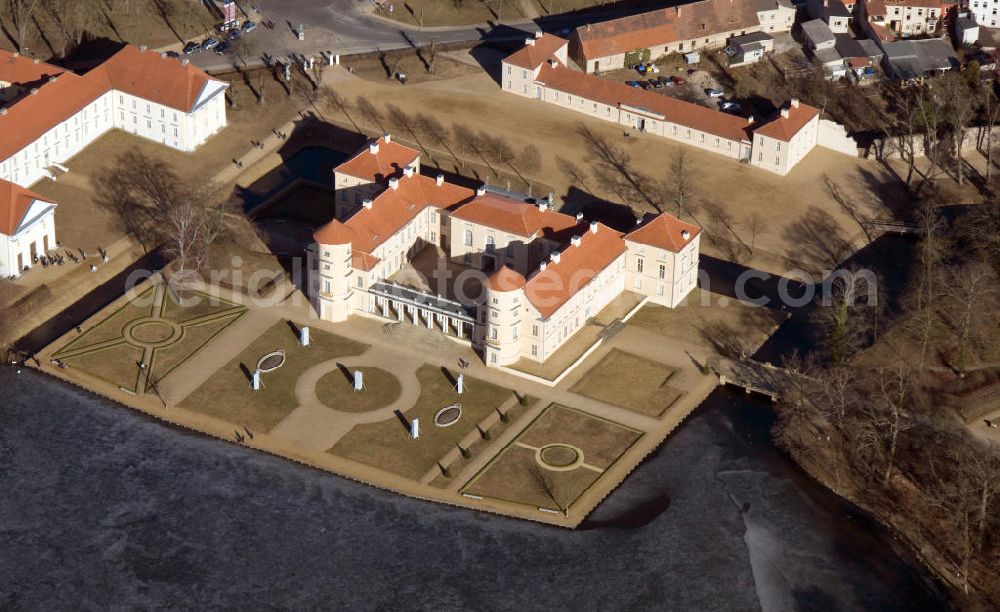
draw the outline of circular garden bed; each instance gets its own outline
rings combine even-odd
[[[390,405],[400,397],[401,387],[397,378],[389,372],[379,368],[367,367],[337,369],[321,377],[316,386],[316,395],[321,402],[328,407],[339,411],[357,413],[380,409]],[[361,371],[363,375],[364,389],[356,392],[354,389],[353,378],[355,371]]]

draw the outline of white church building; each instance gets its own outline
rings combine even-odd
[[[117,128],[186,152],[193,151],[226,125],[225,91],[229,84],[213,78],[187,62],[139,47],[126,46],[105,62],[82,75],[29,57],[0,50],[0,179],[21,186],[30,186],[41,179],[54,177],[54,171],[110,129]],[[19,267],[16,260],[0,259],[0,269],[10,271],[7,276],[16,275],[31,265],[32,256]],[[13,237],[3,232],[0,239],[10,241]]]
[[[41,196],[8,181],[0,180],[0,278],[15,276],[26,267],[30,266],[33,259],[56,245],[54,212],[56,207],[55,203]]]

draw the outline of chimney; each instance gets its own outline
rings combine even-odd
[[[40,59],[36,57],[33,58],[33,63],[36,64],[40,63]]]
[[[535,42],[535,38],[526,38],[525,41],[525,45],[528,46],[534,46]]]
[[[445,178],[443,174],[438,174],[435,179],[436,185],[438,187],[442,186],[444,182],[444,178]]]
[[[790,117],[790,113],[788,108],[782,108],[781,111],[781,117],[786,119]]]
[[[0,107],[0,116],[3,116],[7,114],[7,112],[8,112],[6,107]]]
[[[377,155],[379,151],[379,143],[377,139],[369,144],[369,150],[370,154],[375,155]]]
[[[187,66],[190,63],[188,58],[183,58],[181,59],[181,63],[183,66]]]
[[[383,138],[384,142],[388,144],[389,143],[391,142],[391,135],[387,132],[383,134]]]
[[[548,203],[547,201],[543,199],[544,200],[539,200],[537,203],[538,210],[541,212],[546,212],[548,209]]]
[[[161,59],[165,59],[167,57],[167,53],[165,52],[161,52],[160,55]]]
[[[584,213],[580,212],[576,214],[576,219],[578,222],[582,222],[584,217]]]
[[[393,190],[397,190],[399,185],[399,181],[398,177],[393,177],[389,178],[388,183],[389,187]]]
[[[690,234],[689,230],[685,229],[681,231],[681,235],[682,239],[686,241],[690,238]]]
[[[58,81],[58,76],[56,75],[52,75],[47,78],[47,81],[50,83],[54,83]]]
[[[373,200],[369,198],[365,198],[362,203],[362,204],[364,208],[369,210],[373,208]]]
[[[536,30],[534,33],[534,37],[535,39],[539,39],[543,36],[543,32],[540,30]]]
[[[754,118],[752,115],[747,117],[747,123],[749,124],[753,123]]]
[[[551,68],[555,68],[558,66],[558,62],[554,59],[550,59],[549,58],[548,63]]]
[[[148,47],[144,44],[138,46],[138,48],[141,53],[146,52]]]
[[[640,217],[636,219],[635,224],[636,226],[641,225],[644,219],[644,217]]]
[[[575,247],[579,247],[581,243],[582,238],[578,235],[574,235],[571,239],[571,245]]]
[[[413,177],[415,171],[413,166],[409,165],[407,165],[403,170],[404,175],[408,178]]]
[[[476,190],[476,195],[479,196],[484,196],[486,193],[486,186],[484,185],[480,185]]]
[[[539,267],[539,271],[545,271],[547,267],[547,262],[544,262],[544,261],[540,263]]]
[[[553,251],[550,255],[550,261],[554,263],[559,263],[561,255],[559,251]]]
[[[792,97],[790,100],[790,106],[794,108],[798,108],[799,106],[799,99],[796,97]]]
[[[586,25],[586,31],[588,31],[588,33],[591,29],[591,23],[588,22]]]
[[[593,220],[590,224],[590,232],[594,234],[596,234],[598,230],[598,222]]]
[[[38,91],[38,88],[31,88],[30,91],[30,95],[37,95]]]

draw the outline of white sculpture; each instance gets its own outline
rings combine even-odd
[[[419,439],[419,419],[416,418],[411,421],[410,426],[410,435],[412,439]]]
[[[300,331],[300,343],[302,347],[308,347],[310,343],[310,328],[307,326],[303,326]]]
[[[458,394],[461,395],[464,393],[464,375],[460,373],[457,377],[457,381],[456,388]]]

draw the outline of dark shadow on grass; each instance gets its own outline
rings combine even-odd
[[[348,383],[353,387],[354,381],[354,375],[350,369],[343,364],[338,362],[337,366],[339,370],[344,376]]]
[[[442,366],[440,369],[442,373],[448,380],[453,388],[457,387],[457,379],[446,367]]]
[[[301,330],[293,321],[288,320],[286,322],[288,326],[296,338],[300,338]]]
[[[394,410],[394,414],[402,425],[405,431],[409,434],[411,426],[409,419],[405,416],[401,410],[397,409]]]
[[[253,375],[251,371],[248,366],[243,363],[240,363],[240,368],[242,372],[246,378],[248,383],[252,382]]]

